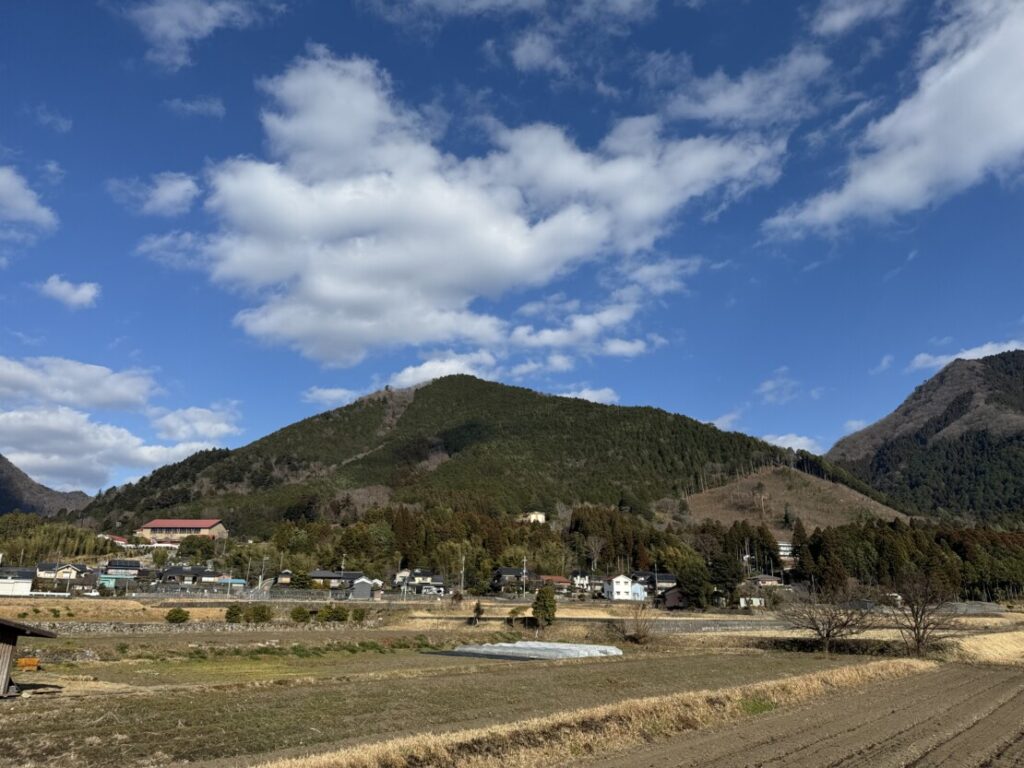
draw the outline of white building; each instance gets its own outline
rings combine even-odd
[[[35,573],[32,569],[10,568],[0,568],[0,596],[27,596],[31,594],[33,581]]]
[[[642,600],[646,598],[646,591],[641,583],[638,590],[634,590],[635,583],[627,576],[623,574],[618,575],[605,580],[603,584],[603,596],[609,600]],[[637,595],[643,595],[638,598]]]

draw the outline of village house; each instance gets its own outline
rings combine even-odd
[[[131,546],[128,541],[128,539],[122,536],[102,533],[97,535],[97,538],[103,539],[111,542],[121,548],[127,548]]]
[[[669,572],[661,571],[635,571],[630,576],[634,582],[638,582],[643,584],[648,594],[656,596],[661,594],[666,590],[676,585],[677,579],[675,575]]]
[[[602,593],[605,599],[612,600],[632,600],[634,583],[629,577],[624,574],[620,574],[604,580]],[[641,584],[639,589],[644,590]]]
[[[523,588],[523,583],[524,569],[520,567],[498,567],[492,573],[491,586],[492,590],[497,592],[508,591],[517,591]],[[527,569],[525,572],[526,584],[535,579],[535,575]]]
[[[124,586],[139,579],[144,572],[140,562],[136,560],[110,559],[98,576],[97,582],[99,586],[111,589]]]
[[[140,527],[136,533],[140,537],[152,543],[176,543],[189,536],[202,536],[217,539],[223,539],[228,537],[228,531],[220,519],[154,519]]]
[[[38,563],[36,569],[36,578],[43,580],[54,580],[73,581],[81,579],[88,575],[91,571],[85,564],[57,563],[48,563]]]
[[[589,592],[593,588],[599,586],[600,581],[593,578],[589,572],[576,570],[572,572],[569,578],[574,590],[582,592]]]
[[[35,569],[30,569],[9,567],[0,569],[0,597],[6,596],[11,597],[22,597],[31,595],[33,582],[35,577]]]
[[[382,595],[382,583],[377,580],[372,580],[364,576],[362,576],[353,582],[348,591],[347,597],[351,600],[368,600],[379,599]]]
[[[544,512],[536,511],[530,511],[521,515],[519,519],[521,523],[534,524],[546,524],[546,515]]]
[[[743,609],[750,608],[765,608],[765,600],[763,597],[755,596],[742,596],[738,598],[739,608]]]
[[[571,591],[572,583],[568,578],[558,575],[541,575],[539,578],[540,583],[545,586],[551,586],[558,594],[567,594]]]
[[[351,587],[354,582],[364,576],[363,571],[339,571],[315,570],[309,572],[308,576],[315,584],[323,588],[338,589],[347,589]]]
[[[214,585],[227,582],[229,578],[223,574],[201,566],[172,566],[167,568],[160,574],[160,581],[164,584],[176,584],[186,586],[201,585]]]

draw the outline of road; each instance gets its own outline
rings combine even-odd
[[[960,665],[944,665],[933,671],[870,686],[858,692],[839,695],[702,732],[682,734],[667,742],[617,755],[570,764],[591,768],[762,768],[893,768],[907,766],[918,768],[1004,768],[1024,766],[1024,669]]]

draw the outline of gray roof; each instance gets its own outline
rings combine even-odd
[[[39,628],[0,618],[0,628],[13,630],[16,635],[22,636],[48,638],[53,638],[57,637],[56,633]]]

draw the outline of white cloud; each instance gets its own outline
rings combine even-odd
[[[630,340],[615,338],[605,339],[602,345],[602,349],[603,353],[610,356],[629,357],[634,357],[642,354],[646,352],[648,348],[646,341],[642,339],[634,339]]]
[[[90,282],[76,283],[64,280],[59,274],[53,274],[38,288],[41,294],[58,301],[72,309],[76,309],[94,306],[101,292],[100,284]]]
[[[852,419],[844,422],[844,434],[847,434],[859,431],[863,429],[868,425],[867,421],[859,419]]]
[[[876,375],[889,370],[895,361],[894,355],[890,354],[885,354],[881,359],[877,365],[870,369],[869,374]]]
[[[913,358],[908,369],[912,371],[917,370],[941,368],[956,359],[972,360],[1011,351],[1024,350],[1024,340],[1011,340],[1003,342],[989,342],[948,355],[935,355],[928,353],[920,353]]]
[[[117,201],[143,214],[170,217],[187,213],[196,197],[200,194],[200,189],[194,177],[188,174],[175,172],[162,172],[152,176],[148,184],[138,179],[113,179],[108,181],[107,186],[110,193]]]
[[[209,96],[197,96],[189,99],[175,98],[164,101],[165,107],[176,114],[183,116],[197,116],[223,118],[227,113],[221,97]]]
[[[769,434],[763,435],[761,439],[771,444],[796,451],[803,450],[815,454],[821,454],[822,450],[821,446],[815,438],[791,433],[785,434]]]
[[[812,22],[812,29],[816,34],[826,36],[840,35],[868,22],[895,17],[902,12],[907,0],[824,0],[818,9]]]
[[[327,388],[313,386],[303,392],[302,399],[306,402],[328,407],[340,407],[351,403],[361,395],[358,391],[339,387]]]
[[[73,121],[45,104],[41,103],[32,108],[31,113],[38,124],[61,134],[67,133],[73,128]]]
[[[761,398],[763,403],[781,405],[794,400],[799,394],[799,382],[790,377],[788,367],[784,366],[777,369],[771,378],[764,381],[757,387],[756,392]]]
[[[562,397],[581,399],[601,404],[614,404],[618,402],[620,398],[617,392],[613,389],[609,387],[599,388],[593,388],[585,387],[576,390],[560,393]]]
[[[720,70],[705,79],[690,75],[680,90],[669,99],[665,109],[672,117],[704,120],[719,124],[743,126],[793,122],[815,111],[810,91],[829,71],[831,64],[829,59],[818,50],[798,48],[764,68],[748,70],[735,79]]]
[[[557,372],[566,372],[572,370],[575,363],[573,357],[560,353],[551,353],[547,359],[547,367],[551,370]]]
[[[207,443],[188,442],[165,446],[148,444],[125,428],[94,421],[88,414],[65,406],[37,406],[0,412],[0,452],[29,475],[50,486],[65,489],[82,488],[91,490],[109,484],[114,468],[123,467],[146,472],[167,463],[183,459],[195,452],[210,447]]]
[[[152,423],[160,438],[180,442],[198,439],[205,440],[218,440],[231,435],[240,434],[242,430],[237,424],[240,414],[235,403],[227,403],[206,408],[198,407],[190,407],[169,411],[155,410],[150,414]]]
[[[776,179],[784,144],[754,136],[669,138],[660,120],[652,116],[620,120],[594,150],[581,149],[559,128],[541,123],[513,129],[491,122],[492,150],[484,155],[462,160],[435,147],[436,122],[395,100],[386,73],[363,59],[338,59],[319,47],[277,76],[260,84],[274,102],[261,116],[274,162],[235,157],[211,168],[207,209],[220,220],[219,233],[200,246],[215,280],[258,296],[258,304],[237,314],[236,323],[254,337],[293,346],[307,356],[338,366],[359,362],[370,348],[451,343],[493,347],[507,340],[507,321],[474,309],[473,302],[515,289],[543,286],[585,262],[613,253],[631,255],[644,251],[675,225],[681,207],[709,194],[729,200]]]
[[[41,164],[40,171],[46,183],[52,185],[57,185],[64,179],[66,172],[59,162],[51,159]]]
[[[114,371],[107,367],[56,357],[36,357],[19,360],[0,356],[0,403],[41,403],[100,408],[138,408],[143,406],[156,391],[156,384],[148,372],[137,370]]]
[[[421,364],[407,367],[392,376],[390,380],[391,385],[400,388],[411,387],[440,377],[458,374],[466,374],[486,379],[494,378],[497,360],[490,352],[480,350],[475,352],[460,354],[452,352],[428,360]]]
[[[706,260],[701,257],[665,259],[640,265],[627,270],[629,279],[633,282],[643,287],[653,295],[660,295],[672,292],[686,290],[684,279],[696,275],[706,264]]]
[[[51,230],[57,226],[58,219],[55,213],[41,203],[38,196],[29,186],[25,179],[11,166],[0,166],[0,239],[23,239],[31,237],[31,232],[21,229],[22,225],[32,229]],[[3,225],[13,225],[8,228]]]
[[[191,64],[191,48],[194,43],[208,37],[221,28],[245,28],[257,22],[266,10],[280,10],[283,6],[249,0],[146,0],[129,9],[126,15],[137,26],[150,47],[146,55],[148,60],[169,71],[176,71]]]
[[[1024,58],[1019,54],[1024,44],[1024,5],[1014,0],[960,0],[950,4],[941,24],[926,34],[918,52],[917,88],[891,112],[868,126],[845,170],[845,181],[839,186],[783,211],[765,223],[767,230],[778,235],[799,236],[811,230],[831,230],[852,219],[880,219],[921,209],[988,179],[1018,172],[1024,152]]]
[[[741,408],[737,408],[718,417],[711,422],[717,428],[724,431],[730,431],[734,429],[743,415],[745,409]]]
[[[536,30],[530,30],[520,36],[513,47],[511,54],[514,65],[520,72],[549,72],[565,76],[569,71],[569,67],[565,60],[558,54],[554,40],[548,35]]]
[[[196,269],[206,266],[208,262],[203,250],[205,239],[192,233],[177,230],[160,235],[149,235],[142,239],[135,249],[137,253],[164,265],[180,269]]]

